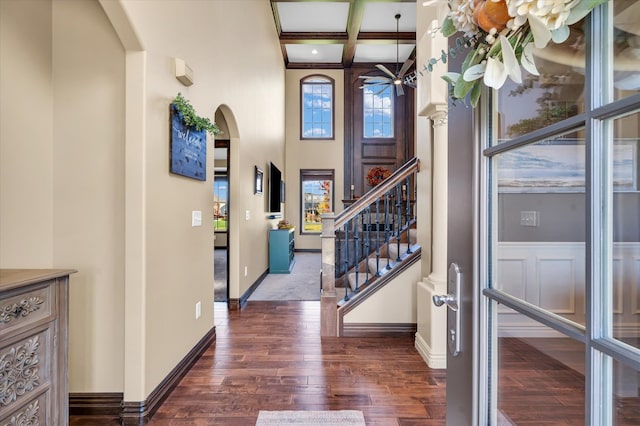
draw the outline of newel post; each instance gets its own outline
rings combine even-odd
[[[338,335],[337,330],[337,299],[335,287],[335,232],[334,228],[335,220],[335,214],[332,212],[322,214],[322,232],[321,239],[322,261],[322,282],[321,305],[321,336],[326,337],[333,337]]]

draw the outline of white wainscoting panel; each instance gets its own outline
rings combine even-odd
[[[585,243],[530,243],[500,242],[498,248],[496,288],[564,317],[579,324],[585,324]],[[614,314],[614,335],[628,337],[637,336],[640,332],[640,243],[614,243],[612,257],[612,307]],[[554,335],[552,330],[508,309],[499,307],[499,335],[538,337]]]
[[[498,259],[498,280],[496,284],[497,289],[527,301],[526,287],[527,279],[526,275],[527,271],[526,257],[521,257],[517,258],[511,257]],[[499,313],[510,314],[515,314],[515,312],[501,305],[497,308]]]
[[[577,262],[574,257],[548,257],[536,256],[538,300],[532,302],[544,309],[559,314],[576,314],[575,304],[576,298],[576,275],[575,266]],[[579,291],[584,295],[584,286]]]

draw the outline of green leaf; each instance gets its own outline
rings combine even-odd
[[[447,16],[443,23],[441,33],[442,31],[443,36],[448,37],[449,37],[456,33],[457,31],[450,16]]]
[[[469,82],[463,79],[463,75],[460,75],[455,84],[454,89],[454,97],[460,99],[464,98],[469,92],[472,88],[475,82],[473,81]]]
[[[481,94],[482,88],[482,80],[476,80],[471,90],[470,101],[472,106],[475,107],[477,106]]]
[[[179,91],[172,104],[181,117],[184,123],[188,126],[195,127],[197,131],[205,130],[215,136],[221,132],[217,126],[206,117],[201,117],[197,115],[193,107],[188,100],[183,97]]]
[[[578,4],[571,9],[569,15],[565,21],[565,25],[572,25],[579,21],[587,15],[595,7],[603,3],[606,3],[607,0],[581,0]]]
[[[460,73],[448,72],[443,75],[440,77],[448,83],[454,86],[457,80],[460,76]]]

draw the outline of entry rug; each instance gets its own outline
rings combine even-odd
[[[303,425],[307,426],[322,425],[349,425],[366,426],[362,411],[350,410],[324,411],[266,411],[260,410],[257,420],[256,426],[293,425]]]

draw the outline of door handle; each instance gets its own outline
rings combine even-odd
[[[453,311],[457,311],[458,309],[457,296],[450,294],[446,294],[444,295],[435,295],[432,297],[434,305],[438,307],[445,305]]]
[[[433,295],[432,300],[435,306],[439,307],[445,305],[449,308],[447,311],[447,322],[448,336],[447,341],[450,354],[454,357],[459,355],[461,348],[460,334],[461,320],[461,313],[459,309],[458,299],[461,287],[461,273],[457,264],[452,263],[448,271],[447,290],[449,294],[439,295]]]

